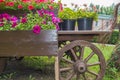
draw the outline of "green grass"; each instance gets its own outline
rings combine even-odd
[[[104,44],[95,44],[100,50],[103,54],[106,61],[109,59],[112,53],[112,51],[113,51],[115,46],[114,45]]]
[[[40,56],[42,57],[25,57],[23,61],[24,64],[30,67],[39,68],[37,69],[41,68],[39,69],[45,69],[47,65],[48,69],[51,64],[53,65],[54,64],[54,60],[56,60],[52,57],[53,58],[46,57]],[[107,63],[107,61],[111,56],[111,54],[115,46],[113,45],[98,44],[95,44],[100,50],[104,56],[104,57],[106,61]],[[92,63],[98,60],[98,56],[96,55],[94,55],[89,61],[89,63]],[[84,54],[85,58],[84,56],[85,59],[87,55],[88,56],[91,52],[92,51],[88,48],[85,48],[85,56]],[[94,66],[96,67],[89,68],[92,69],[94,71],[99,71],[99,66]],[[110,74],[107,74],[105,75],[103,80],[113,80],[108,77],[108,75]],[[116,80],[120,80],[120,79],[113,79]]]

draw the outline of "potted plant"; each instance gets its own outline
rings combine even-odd
[[[98,19],[98,15],[95,11],[91,11],[87,8],[85,9],[78,9],[76,13],[77,13],[77,20],[78,26],[78,30],[91,30],[92,28],[93,20],[97,21],[96,20]]]
[[[16,13],[9,14],[9,13],[3,11],[5,10],[9,10],[11,9],[4,8],[4,10],[1,10],[0,11],[0,34],[1,40],[0,38],[0,43],[3,44],[0,48],[3,52],[3,55],[1,51],[0,56],[0,64],[2,68],[1,68],[0,72],[2,71],[5,65],[7,55],[8,57],[19,56],[26,54],[29,55],[31,54],[34,55],[34,54],[38,54],[36,48],[37,50],[40,46],[38,45],[44,45],[44,43],[40,43],[41,40],[44,41],[46,40],[48,44],[48,41],[50,42],[49,45],[53,45],[52,41],[49,41],[50,39],[55,38],[52,40],[57,39],[57,31],[59,28],[58,24],[60,21],[60,19],[56,17],[53,11],[46,10],[42,8],[43,9],[37,10],[34,12],[33,13],[30,9],[29,11],[30,12],[25,14],[21,12],[22,16],[19,16],[15,15]],[[27,47],[26,53],[19,53],[20,50],[20,52],[22,51],[21,48],[23,47],[19,47],[18,49],[18,46],[22,46],[24,45],[26,49]],[[31,50],[34,50],[34,53],[32,53],[33,51]],[[19,10],[17,7],[16,10]],[[24,10],[24,8],[21,9]],[[1,6],[1,1],[0,4]],[[17,51],[19,52],[14,52]],[[12,11],[12,9],[10,10]],[[35,45],[37,46],[34,46]],[[16,48],[17,47],[17,50]],[[39,50],[38,51],[39,53]]]
[[[56,17],[55,16],[53,12],[49,12],[48,10],[40,9],[42,10],[37,10],[37,12],[35,13],[31,12],[26,15],[23,17],[17,17],[12,15],[12,16],[6,13],[0,14],[0,29],[1,31],[5,31],[20,30],[33,30],[34,33],[39,34],[41,30],[57,29],[59,29],[58,24],[60,21],[60,19]]]
[[[76,16],[76,12],[69,8],[65,8],[60,12],[59,11],[58,16],[62,21],[60,24],[61,30],[74,30],[75,28]]]

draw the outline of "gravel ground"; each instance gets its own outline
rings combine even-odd
[[[6,74],[7,78],[4,80],[55,80],[54,77],[54,69],[53,66],[55,65],[50,66],[50,67],[43,70],[42,69],[38,69],[38,70],[28,67],[27,67],[20,62],[22,61],[9,61],[7,64],[7,66],[3,74],[0,75],[0,77],[4,77]],[[2,80],[1,78],[0,80]]]

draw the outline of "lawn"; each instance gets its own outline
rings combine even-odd
[[[25,57],[22,61],[23,65],[24,65],[28,67],[34,68],[36,70],[43,70],[45,73],[47,69],[47,74],[49,70],[50,72],[55,69],[53,68],[54,66],[54,57],[45,57],[47,56],[43,57],[44,56],[38,57],[39,56],[35,57]],[[106,61],[107,63],[107,61],[110,57],[113,50],[115,46],[113,45],[98,44],[94,43],[102,52]],[[105,74],[104,79],[102,80],[120,80],[119,73],[120,75],[120,73],[116,72],[115,72],[117,75],[117,77],[113,79],[111,79],[111,76],[114,77],[114,75],[112,75],[109,73]],[[98,58],[96,55],[94,56],[90,59],[90,63],[93,62],[97,61],[97,57]],[[95,71],[99,70],[99,68],[97,67],[92,67],[94,68],[90,68]],[[86,48],[85,51],[85,53],[90,53],[90,50]],[[32,77],[36,79],[33,80],[37,80],[35,76]],[[90,54],[85,54],[85,56],[89,55]],[[40,79],[43,80],[48,80],[46,79],[42,78],[44,79]],[[115,71],[114,68],[113,71]],[[17,75],[17,74],[18,73],[14,74]],[[14,77],[14,76],[15,75],[11,76]],[[29,77],[28,75],[27,79]],[[53,72],[54,74],[54,71]],[[32,76],[32,73],[31,74]]]
[[[48,67],[48,69],[50,65],[53,64],[54,64],[54,57],[50,58],[49,57],[45,57],[41,56],[43,57],[25,57],[23,61],[25,65],[26,64],[28,65],[26,66],[37,68],[44,69]],[[100,50],[103,54],[107,64],[107,61],[110,57],[113,50],[115,46],[114,45],[104,44],[100,44],[94,43]],[[89,62],[92,63],[98,60],[98,56],[96,55],[94,55],[90,60]],[[89,55],[90,52],[91,54],[91,49],[90,51],[87,47],[85,50],[85,56],[84,54],[85,57]],[[96,67],[89,68],[95,71],[99,71],[99,67],[98,66],[94,66]],[[105,76],[104,80],[109,80],[108,76],[105,75]]]

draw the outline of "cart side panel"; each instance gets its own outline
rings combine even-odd
[[[55,30],[42,30],[40,34],[35,34],[31,31],[8,31],[8,32],[6,31],[0,32],[0,56],[3,56],[1,57],[6,56],[52,56],[57,55],[56,51],[58,50],[58,44],[57,35],[57,31]]]

